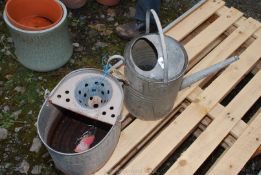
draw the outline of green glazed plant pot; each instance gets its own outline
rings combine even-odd
[[[36,71],[43,72],[54,70],[62,66],[67,63],[71,56],[73,52],[73,48],[71,40],[69,35],[66,18],[67,16],[67,11],[65,6],[61,1],[57,1],[61,6],[63,10],[63,16],[61,20],[55,25],[49,28],[44,30],[34,31],[25,30],[15,27],[8,19],[6,15],[6,11],[4,11],[3,17],[10,31],[12,38],[14,42],[15,50],[15,55],[17,56],[17,60],[23,65],[28,68]]]

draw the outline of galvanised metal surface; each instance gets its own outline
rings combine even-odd
[[[96,120],[113,125],[116,121],[122,110],[123,102],[123,91],[121,86],[117,80],[113,77],[109,75],[104,75],[102,71],[96,69],[88,68],[79,69],[72,72],[65,76],[53,90],[50,94],[48,98],[52,103],[61,107]]]
[[[47,101],[45,101],[40,112],[38,117],[37,126],[38,134],[41,140],[48,150],[54,162],[56,167],[63,172],[68,175],[88,175],[94,173],[104,165],[110,157],[114,150],[118,142],[120,134],[121,128],[121,124],[119,120],[114,124],[102,140],[98,144],[86,151],[79,153],[64,153],[56,150],[51,147],[48,143],[48,137],[51,132],[52,127],[57,119],[61,117],[62,111],[58,108]],[[70,132],[76,132],[75,130]],[[64,133],[60,133],[61,135]]]
[[[45,30],[35,31],[29,31],[20,29],[14,26],[8,19],[4,10],[3,17],[10,31],[15,47],[15,55],[17,56],[17,60],[26,67],[33,70],[42,72],[49,71],[56,69],[64,65],[70,58],[73,52],[73,48],[68,31],[66,17],[67,19],[67,11],[65,7],[61,1],[57,1],[61,6],[63,10],[63,16],[60,22],[56,25],[50,28]]]
[[[238,57],[233,57],[225,61],[212,66],[183,79],[184,74],[188,63],[188,57],[184,47],[172,38],[163,35],[163,33],[160,22],[155,11],[151,10],[156,22],[158,28],[159,34],[149,34],[149,12],[146,16],[146,34],[135,38],[126,46],[124,54],[125,60],[125,74],[128,84],[124,86],[125,104],[130,113],[136,117],[143,120],[156,120],[164,117],[170,112],[174,104],[178,92],[181,88],[185,88],[208,75],[217,71],[227,66],[238,59]]]
[[[159,46],[158,35],[154,34],[142,36],[142,41],[140,38],[132,40],[126,48],[125,53],[126,62],[125,75],[129,82],[129,86],[124,86],[125,104],[130,113],[136,117],[143,120],[156,120],[161,118],[170,112],[173,106],[175,99],[180,88],[180,84],[182,80],[182,76],[186,68],[187,62],[187,56],[182,46],[173,39],[169,37],[165,37],[166,44],[167,48],[168,58],[169,56],[168,63],[169,68],[168,75],[168,82],[164,84],[163,70],[158,62],[158,58],[162,57],[162,53]],[[154,49],[149,49],[154,46],[145,42],[146,41],[155,44]],[[176,55],[178,59],[173,59]],[[136,46],[141,45],[141,40],[143,46]],[[149,70],[151,66],[153,69]],[[147,40],[143,40],[144,37]]]
[[[121,128],[121,113],[123,106],[123,91],[121,86],[116,79],[109,75],[104,76],[103,72],[96,69],[86,68],[74,71],[70,73],[62,79],[49,95],[42,107],[38,116],[37,124],[38,134],[40,138],[48,150],[53,159],[55,164],[58,169],[69,175],[87,175],[95,172],[104,165],[114,151],[119,139]],[[89,126],[93,125],[98,129],[111,128],[105,132],[105,136],[100,138],[96,144],[88,150],[80,153],[74,153],[73,148],[76,145],[71,145],[83,134],[77,134],[81,128],[82,123]],[[62,121],[65,117],[73,120],[68,122]],[[98,139],[99,135],[95,135],[95,139]],[[67,147],[72,147],[72,149],[68,151]],[[75,125],[75,115],[77,121]],[[59,123],[59,127],[57,127],[57,123]]]
[[[124,87],[125,104],[130,113],[136,117],[143,120],[156,120],[162,118],[171,111],[180,86],[181,81],[187,65],[187,55],[182,45],[181,45],[175,40],[167,36],[164,36],[157,16],[153,14],[159,30],[159,34],[147,34],[133,39],[125,48],[124,56],[126,60],[125,75],[130,85]],[[147,16],[147,26],[148,24],[148,15]],[[164,53],[164,48],[166,49]]]
[[[156,34],[148,34],[133,40],[126,46],[124,56],[126,59],[126,64],[125,75],[129,82],[132,88],[146,96],[153,98],[157,98],[161,95],[168,93],[169,88],[175,85],[174,79],[175,80],[182,76],[187,66],[187,55],[182,45],[172,38],[165,36],[166,47],[168,55],[168,82],[164,84],[164,69],[160,66],[159,60],[163,57],[158,38],[159,36]]]

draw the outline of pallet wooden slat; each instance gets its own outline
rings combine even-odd
[[[259,38],[251,44],[240,56],[241,59],[230,66],[226,69],[224,73],[220,76],[205,89],[201,95],[200,93],[199,100],[202,105],[206,106],[209,110],[212,106],[216,104],[218,99],[222,98],[222,96],[225,96],[229,91],[229,89],[232,89],[236,83],[240,81],[245,74],[257,63],[261,55],[261,53],[257,50],[260,50],[261,40],[261,38]],[[231,81],[226,81],[226,80],[230,80]],[[211,98],[207,97],[211,96]]]
[[[247,127],[247,124],[245,122],[241,120],[235,126],[230,132],[230,133],[233,137],[238,138],[243,132]],[[211,119],[215,119],[216,115],[220,113],[226,108],[218,103],[208,114],[208,115]],[[197,87],[187,98],[191,101],[192,101],[196,100],[198,95],[204,91],[199,87]],[[209,120],[204,120],[204,124],[201,120],[201,123],[205,125],[203,126],[208,126],[210,124],[212,120],[208,119]],[[202,129],[201,131],[197,131],[196,136],[197,137],[203,132]],[[226,143],[229,144],[228,141],[225,140]]]
[[[232,146],[235,141],[244,131],[247,127],[247,124],[243,121],[241,120],[236,124],[230,132],[228,136],[226,136],[226,137],[222,143],[222,146],[226,149]],[[218,104],[208,113],[217,113],[217,111],[220,112],[224,110],[224,107],[222,105]],[[193,134],[197,137],[205,130],[210,123],[210,122],[205,125],[203,130],[199,127]],[[212,118],[215,118],[213,115]]]
[[[154,132],[155,128],[160,126],[169,121],[170,117],[166,119],[161,121],[157,121],[158,123],[154,121],[147,121],[135,120],[134,122],[121,132],[121,137],[115,151],[114,152],[112,156],[102,169],[101,167],[101,169],[95,174],[105,174],[110,171],[113,167],[129,154],[132,150],[138,149],[139,146],[140,148],[140,142],[141,142],[146,139],[147,136],[153,132]],[[174,109],[177,111],[180,109]]]
[[[218,46],[211,52],[200,62],[191,70],[186,75],[190,75],[200,70],[216,63],[223,60],[228,57],[242,44],[259,28],[260,28],[260,23],[254,23],[249,21],[245,21],[242,26],[242,29],[241,27],[235,31],[230,35]],[[200,81],[196,83],[190,88],[183,90],[178,94],[177,103],[179,102],[179,99],[183,99],[187,97],[202,81]],[[246,26],[250,26],[247,29]]]
[[[130,144],[127,143],[126,146],[119,146],[116,148],[115,152],[117,153],[115,156],[113,155],[109,162],[100,170],[100,172],[104,172],[109,170],[110,169],[118,162],[136,145],[145,137],[146,137],[147,133],[151,132],[161,121],[147,122],[136,120],[138,121],[134,121],[128,129],[127,131],[123,131],[122,133],[122,137],[124,137],[125,133],[128,133],[129,137],[127,135],[126,137],[130,142]],[[140,132],[137,137],[136,135],[138,134],[134,134],[135,132],[140,130],[144,130],[145,127],[147,131],[143,131],[141,135]],[[179,102],[183,101],[185,97],[184,95],[183,98],[180,98]],[[199,53],[201,50],[196,51]],[[121,145],[121,140],[120,143],[117,145]],[[179,103],[174,104],[177,106],[178,104]],[[119,147],[120,150],[117,149]],[[123,143],[125,144],[124,140]]]
[[[201,121],[202,132],[196,140],[169,170],[166,174],[173,174],[176,169],[176,165],[180,165],[180,160],[197,150],[196,143],[204,143],[210,138],[204,139],[204,133],[209,133],[212,126],[219,126],[222,117],[216,115],[228,110],[233,101],[226,107],[221,106],[219,103],[227,94],[253,67],[260,59],[261,31],[259,22],[251,18],[242,17],[243,14],[238,10],[224,6],[224,2],[220,0],[209,0],[165,33],[179,41],[188,36],[195,29],[206,21],[212,15],[219,15],[212,23],[208,23],[209,26],[203,28],[192,37],[185,45],[189,57],[191,70],[187,74],[191,74],[227,58],[240,47],[244,43],[246,48],[240,56],[242,58],[237,62],[230,66],[209,85],[203,90],[198,87],[204,80],[199,81],[190,87],[179,92],[174,108],[180,105],[188,97],[192,103],[187,106],[183,112],[172,122],[173,114],[179,110],[172,111],[169,116],[164,119],[156,121],[147,121],[135,120],[128,125],[123,130],[118,144],[112,156],[102,169],[94,174],[114,174],[119,171],[122,174],[149,174],[158,168],[180,145],[193,131]],[[190,172],[194,172],[212,151],[215,146],[221,142],[227,148],[231,148],[233,155],[239,147],[235,145],[250,127],[240,119],[242,115],[253,103],[261,94],[257,89],[257,92],[252,92],[251,96],[255,94],[253,99],[249,99],[245,107],[239,110],[241,115],[233,118],[234,123],[226,121],[231,125],[220,125],[224,129],[216,130],[216,132],[222,132],[223,136],[218,139],[211,149],[207,150],[203,157],[198,156],[192,158],[196,160],[200,159],[197,164],[190,168]],[[233,172],[239,171],[243,164],[249,159],[249,155],[255,151],[251,150],[246,155],[239,165],[234,164],[236,168],[233,167]],[[249,83],[235,98],[239,98],[240,94],[244,93],[245,89],[253,83]],[[222,162],[218,160],[214,167],[222,166]],[[123,108],[123,116],[128,116],[128,111]],[[260,73],[257,73],[252,81],[256,80]],[[212,120],[204,118],[208,114]],[[190,165],[186,163],[183,167]],[[220,169],[210,169],[217,171]],[[225,156],[219,158],[222,160]],[[257,122],[256,118],[253,122]],[[225,133],[229,134],[226,137]],[[237,138],[239,139],[234,143]]]
[[[188,16],[176,25],[175,26],[175,27],[170,30],[166,32],[166,34],[178,40],[181,40],[196,28],[212,15],[220,8],[225,5],[224,1],[217,0],[219,1],[208,1],[199,8],[194,12]]]
[[[236,21],[243,15],[243,13],[233,8],[229,9],[227,9],[222,15],[209,26],[203,31],[193,38],[193,40],[186,45],[185,46],[189,59],[191,60],[198,54],[198,50],[202,50],[205,48],[212,42],[220,35],[226,30]]]
[[[244,130],[246,129],[247,125],[244,121],[240,120],[242,121],[239,121],[236,125],[230,132],[231,135],[237,138],[241,135]],[[224,109],[225,108],[221,105],[217,104],[215,108],[209,112],[209,116],[212,116],[210,117],[214,118],[217,116],[215,115],[221,113]]]
[[[177,161],[168,171],[166,174],[172,174],[170,175],[177,174],[193,174],[221,142],[229,132],[241,118],[255,102],[260,96],[261,92],[261,81],[257,81],[261,79],[261,70],[247,85],[232,101],[225,109],[222,113],[217,113],[215,119],[207,128],[195,141],[182,155]]]
[[[179,142],[187,137],[184,137],[190,133],[186,130],[186,126],[190,128],[189,130],[193,129],[193,128],[202,118],[207,113],[206,109],[205,109],[195,104],[190,106],[174,121],[176,121],[163,131],[157,138],[155,142],[154,141],[141,153],[126,167],[126,172],[131,171],[130,172],[134,169],[142,169],[143,166],[144,173],[148,174],[156,168],[173,149],[177,146]],[[156,159],[151,159],[147,160],[147,157],[153,154],[154,152],[158,152]],[[244,61],[248,59],[243,56],[241,60],[239,60],[240,65],[244,67],[245,66]],[[220,97],[213,102],[212,107],[224,96],[220,92]],[[228,86],[223,86],[219,88],[224,90],[223,94],[226,94]],[[168,149],[164,146],[164,149],[158,150],[159,149],[158,145],[163,145],[167,145],[168,145]],[[195,116],[198,112],[202,115],[199,119],[198,117],[193,118],[190,116]],[[257,48],[255,46],[253,50],[251,47],[249,52],[255,53]],[[238,80],[243,75],[238,73],[234,79],[235,81],[237,76]],[[174,137],[171,141],[167,139],[171,133],[172,135],[170,138]],[[258,59],[260,56],[256,55],[255,59]],[[231,80],[230,83],[237,83]],[[246,71],[251,68],[251,64]],[[172,131],[174,131],[177,133],[172,134]],[[178,131],[182,129],[181,128],[185,131]],[[212,91],[213,94],[216,90]],[[255,61],[251,63],[254,64]],[[253,45],[256,46],[257,44]],[[178,120],[181,119],[181,121]]]
[[[140,141],[144,139],[147,135],[148,133],[144,131],[145,127],[147,131],[150,131],[158,125],[154,122],[141,121],[137,122],[136,123],[136,119],[133,123],[124,130],[121,132],[121,136],[118,144],[112,156],[102,169],[98,170],[100,171],[96,173],[99,174],[103,174],[110,170],[122,159],[137,145],[138,145]]]
[[[261,144],[261,129],[260,125],[261,121],[261,113],[259,113],[259,114],[250,124],[244,132],[228,151],[226,153],[222,158],[218,160],[218,161],[208,174],[214,175],[227,174],[238,174],[247,161],[248,161],[256,150]]]
[[[127,172],[131,172],[134,170],[140,170],[141,174],[150,174],[164,159],[168,154],[171,154],[171,150],[175,148],[179,145],[178,143],[186,137],[183,136],[188,134],[187,129],[188,122],[189,123],[197,123],[202,119],[200,119],[196,117],[191,118],[189,117],[184,117],[178,116],[178,118],[173,122],[154,140],[148,146],[145,150],[144,150],[131,162],[129,164],[123,171],[124,175]],[[191,113],[196,116],[200,116],[205,113],[203,109],[195,104],[191,104],[182,114],[182,116],[191,116]],[[152,155],[154,155],[153,158],[149,159],[148,158]],[[183,126],[185,127],[180,127]],[[158,154],[153,154],[156,153]]]

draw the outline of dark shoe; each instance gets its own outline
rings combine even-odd
[[[145,22],[139,21],[136,21],[128,23],[121,25],[120,25],[116,28],[116,32],[119,37],[123,39],[129,40],[145,32]],[[156,28],[152,25],[151,24],[151,29],[154,28]],[[153,29],[152,31],[154,31]]]

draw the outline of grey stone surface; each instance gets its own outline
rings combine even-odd
[[[31,115],[32,115],[33,111],[31,110],[26,114]]]
[[[7,105],[3,107],[3,112],[8,112],[10,109],[11,108]]]
[[[0,128],[0,141],[3,140],[5,140],[7,138],[8,134],[8,130],[4,128]]]
[[[16,133],[20,131],[22,128],[23,127],[16,127],[15,130]]]
[[[16,172],[17,171],[23,174],[27,174],[30,167],[30,164],[25,160],[24,160],[20,163],[19,167],[16,168]]]
[[[111,22],[112,21],[114,21],[114,17],[111,16],[106,19]]]
[[[18,87],[15,87],[14,91],[19,92],[17,93],[22,93],[23,94],[25,92],[26,88],[21,86],[16,86]]]
[[[128,16],[130,17],[134,17],[135,16],[136,10],[134,7],[129,7],[129,12]]]
[[[41,140],[37,137],[36,136],[33,140],[33,142],[30,148],[31,153],[32,152],[37,152],[35,153],[39,152],[40,149],[42,145]]]
[[[78,47],[81,45],[78,43],[73,43],[72,45],[77,48]]]
[[[96,48],[103,48],[107,46],[108,46],[108,44],[103,42],[98,41],[95,45]]]
[[[20,110],[13,112],[12,114],[16,120],[22,112],[21,108]]]
[[[31,173],[34,174],[41,174],[42,166],[40,165],[36,165],[34,166],[33,167]]]

